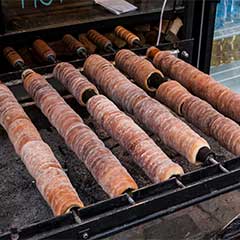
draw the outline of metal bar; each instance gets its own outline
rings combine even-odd
[[[200,55],[199,60],[199,69],[206,73],[209,73],[210,69],[211,58],[212,50],[212,46],[214,33],[215,21],[216,9],[217,5],[217,1],[212,1],[210,0],[205,2],[205,10],[203,27],[202,32],[202,39],[204,39],[205,40],[201,42],[201,46],[199,54]]]
[[[178,42],[174,44],[170,43],[168,43],[160,44],[159,48],[163,50],[176,49],[176,48],[180,50],[180,52],[186,50],[189,54],[188,62],[191,62],[192,58],[193,46],[194,40],[192,39],[187,39]],[[16,71],[0,74],[0,78],[2,82],[7,82],[9,81],[21,79],[21,75],[22,71],[20,70],[21,71]],[[56,64],[51,64],[46,66],[36,67],[32,69],[36,71],[41,74],[51,73],[55,65]],[[131,50],[137,54],[141,55],[145,55],[148,48],[149,47],[145,46],[141,48],[131,49]],[[78,60],[67,61],[72,64],[76,67],[82,67],[85,60],[86,59],[76,59]],[[109,60],[114,60],[114,58],[115,54],[111,53],[110,54],[106,54],[102,55],[104,57]]]
[[[195,3],[193,14],[193,23],[192,38],[194,38],[194,42],[193,57],[192,65],[196,66],[198,65],[200,70],[204,71],[204,72],[208,73],[210,68],[210,64],[212,44],[213,37],[214,31],[214,27],[216,11],[216,7],[219,0],[202,0],[200,1],[194,1]],[[203,7],[203,3],[205,3],[205,7]],[[203,11],[199,11],[200,8]],[[205,39],[202,42],[201,39]],[[203,14],[204,11],[204,16]]]
[[[131,197],[133,196],[131,196],[127,193],[126,192],[126,196],[130,204],[134,205],[135,204],[135,200]]]
[[[205,11],[205,6],[206,0],[202,0],[202,9],[201,13],[200,28],[200,32],[198,45],[198,49],[197,64],[197,68],[199,68],[201,53],[202,42],[203,34],[203,26]]]
[[[219,165],[219,167],[224,173],[228,173],[230,171],[224,167],[218,162],[214,159],[213,158],[209,158],[208,161],[212,163],[212,164]]]
[[[178,178],[175,179],[177,184],[180,188],[185,188],[185,186]]]
[[[194,24],[193,26],[194,13],[195,1],[186,1],[185,6],[184,23],[184,30],[186,39],[188,38],[192,38],[193,36],[193,30]]]
[[[211,165],[191,173],[186,174],[179,178],[184,186],[183,188],[178,186],[175,179],[171,179],[165,182],[146,187],[133,192],[132,197],[136,203],[130,203],[126,194],[114,199],[104,201],[88,207],[76,211],[77,215],[81,218],[81,223],[76,223],[74,216],[70,214],[24,228],[17,231],[20,239],[67,239],[79,238],[82,239],[99,239],[111,235],[129,228],[149,221],[161,216],[168,215],[179,210],[227,192],[231,191],[240,187],[240,169],[239,158],[224,162],[223,167],[231,166],[229,173],[224,173],[219,169],[218,165]],[[9,239],[12,233],[8,233],[0,237],[1,240]]]
[[[76,222],[76,223],[80,224],[82,222],[76,211],[77,210],[72,210],[72,214]]]

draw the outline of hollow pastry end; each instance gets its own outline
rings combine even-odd
[[[80,102],[82,106],[86,106],[86,105],[88,101],[88,100],[94,96],[99,94],[98,90],[94,88],[88,88],[82,93],[81,97]]]
[[[188,158],[189,162],[195,165],[199,165],[203,164],[204,160],[201,159],[201,161],[199,161],[199,153],[201,153],[201,150],[204,149],[208,149],[210,153],[211,150],[209,149],[211,149],[209,145],[208,146],[207,141],[204,145],[204,143],[198,145],[200,146],[196,147],[192,153],[192,155]]]
[[[164,77],[160,71],[154,71],[156,72],[152,72],[147,78],[147,82],[146,80],[145,87],[146,87],[148,91],[154,92],[157,91],[158,87],[164,82],[166,81]]]
[[[84,207],[83,203],[79,202],[80,203],[76,203],[69,205],[71,206],[67,206],[69,207],[61,212],[57,213],[55,214],[57,215],[62,215],[66,214],[70,212],[74,209],[83,208]]]
[[[172,164],[168,169],[164,171],[164,175],[163,173],[160,180],[162,181],[165,181],[173,177],[180,176],[184,174],[183,168],[180,165],[176,164]]]
[[[119,185],[116,187],[114,192],[112,192],[111,196],[112,198],[122,195],[122,194],[129,193],[133,191],[138,189],[138,187],[135,181],[131,179],[128,179],[128,181],[122,182],[121,185]]]
[[[27,70],[23,71],[21,77],[23,81],[29,74],[33,73],[35,72],[31,69],[25,69]]]

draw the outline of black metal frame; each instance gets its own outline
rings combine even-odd
[[[196,171],[184,175],[178,178],[174,178],[162,183],[148,186],[133,192],[131,195],[127,194],[86,207],[63,216],[51,219],[40,223],[34,224],[22,229],[14,229],[10,232],[0,236],[1,240],[16,238],[23,239],[98,239],[112,235],[116,233],[159,217],[170,214],[176,211],[233,190],[240,187],[240,158],[236,158],[220,164],[206,166]],[[140,23],[157,20],[159,16],[158,12],[154,12],[131,17],[126,16],[105,21],[99,21],[92,23],[85,23],[51,29],[47,29],[22,33],[5,34],[0,36],[0,43],[6,43],[22,44],[26,39],[30,42],[37,36],[42,36],[48,35],[51,31],[51,35],[61,34],[61,36],[66,32],[77,33],[80,27],[82,32],[93,27],[97,29],[109,28],[119,24],[130,24]],[[196,30],[199,25],[199,5],[203,1],[196,1],[186,0],[186,20],[185,31],[187,39],[179,42],[174,46],[171,44],[165,44],[158,46],[162,49],[178,48],[180,51],[185,50],[190,54],[189,59],[184,59],[192,63],[196,63],[197,55],[195,47],[199,41],[199,32]],[[203,38],[207,39],[201,46],[205,54],[201,55],[200,62],[200,69],[207,71],[210,63],[211,51],[210,52],[213,33],[214,14],[216,9],[217,0],[206,0],[205,8],[211,11],[204,17],[204,27]],[[0,75],[2,81],[8,82],[9,86],[20,102],[29,101],[29,97],[24,90],[21,83],[11,84],[11,80],[20,78],[21,71],[18,71]],[[35,69],[38,73],[50,73],[55,65],[42,66]],[[36,118],[36,112],[37,108],[34,106],[24,108],[28,113],[32,112],[34,118]],[[135,53],[145,54],[146,48],[134,49]],[[78,67],[83,64],[83,60],[76,60],[71,63]],[[112,53],[104,56],[110,60],[115,57]],[[172,16],[172,12],[165,12],[166,16]],[[223,172],[221,166],[227,169],[229,172]]]
[[[195,1],[194,12],[193,25],[191,26],[200,26],[198,27],[194,27],[192,34],[192,36],[195,40],[194,47],[193,61],[193,65],[198,67],[201,70],[206,73],[209,73],[210,69],[211,58],[213,38],[214,34],[215,19],[217,4],[221,1],[219,0],[205,0],[201,1]],[[203,13],[204,11],[204,15],[202,19],[201,13],[202,13],[201,9],[204,8]],[[201,20],[202,22],[202,33],[200,33]],[[200,35],[201,37],[201,42],[200,39]],[[205,2],[205,4],[202,3]],[[199,62],[198,60],[199,57]]]
[[[240,158],[236,158],[225,162],[221,165],[220,164],[207,166],[198,170],[184,175],[178,178],[173,178],[165,182],[145,187],[141,189],[134,191],[131,195],[125,194],[119,197],[98,203],[73,212],[63,216],[51,219],[47,221],[35,224],[20,230],[15,229],[11,232],[5,234],[0,237],[1,240],[13,239],[12,237],[16,236],[20,239],[100,239],[114,234],[162,216],[170,214],[179,210],[227,192],[231,191],[240,187]],[[220,165],[229,170],[228,173],[222,172]]]

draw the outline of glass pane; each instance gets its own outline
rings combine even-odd
[[[93,0],[0,0],[2,6],[6,31],[9,32],[14,31],[18,31],[48,27],[46,28],[64,25],[69,25],[79,23],[97,21],[95,20],[107,19],[112,18],[117,16],[113,14],[101,7],[95,4]],[[130,0],[129,2],[137,6],[139,11],[128,13],[130,15],[136,14],[140,12],[142,13],[146,13],[154,11],[159,11],[162,5],[162,1],[141,0]],[[172,0],[167,6],[166,9],[171,8],[172,10],[173,2]],[[177,0],[177,7],[181,1]]]
[[[235,91],[240,92],[240,0],[220,0],[222,1],[218,4],[214,38],[213,47],[211,66],[211,73],[214,78]]]

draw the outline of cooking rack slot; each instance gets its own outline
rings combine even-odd
[[[219,165],[209,165],[207,166],[201,167],[201,169],[200,170],[196,170],[185,174],[181,177],[181,182],[186,186],[197,183],[203,179],[213,178],[212,177],[224,174],[220,168],[219,169]]]
[[[65,226],[70,226],[75,224],[75,220],[72,214],[70,213],[68,213],[68,214],[47,220],[47,221],[38,222],[31,225],[26,228],[20,229],[18,229],[19,239],[29,239],[33,237],[33,235],[37,236],[41,236],[44,235],[49,232],[53,231],[53,229],[59,229]],[[8,239],[6,234],[6,239],[10,240],[9,239],[9,236]],[[0,236],[1,240],[3,239]],[[39,239],[38,237],[35,239]],[[9,232],[8,235],[10,234]]]
[[[237,158],[231,159],[230,161],[226,161],[222,163],[221,163],[224,167],[230,171],[240,168],[240,159],[239,157]]]
[[[209,163],[210,163],[214,165],[218,165],[221,171],[225,173],[228,173],[230,171],[227,169],[220,163],[213,158],[210,158],[208,159]]]
[[[60,217],[51,219],[48,221],[29,226],[19,231],[19,235],[21,239],[27,239],[33,237],[57,239],[72,236],[79,236],[78,232],[85,233],[88,228],[88,236],[96,238],[99,236],[106,237],[110,232],[115,233],[133,226],[143,223],[161,216],[167,215],[180,209],[190,206],[226,192],[239,188],[240,184],[240,169],[239,167],[228,173],[223,173],[211,176],[213,169],[218,169],[218,173],[221,172],[217,165],[212,166],[208,166],[204,169],[200,169],[192,173],[192,177],[196,180],[196,174],[199,181],[189,186],[188,187],[184,181],[186,174],[179,178],[184,184],[185,188],[179,188],[174,178],[162,183],[153,185],[137,190],[133,192],[133,198],[137,203],[130,206],[126,194],[116,198],[107,200],[81,209],[77,209],[77,215],[81,217],[82,222],[77,224],[72,214],[68,214]],[[11,233],[3,235],[1,239],[6,239]],[[137,202],[137,197],[142,200]],[[209,170],[211,174],[205,172]],[[198,176],[202,176],[201,180]],[[236,161],[235,159],[230,161]]]
[[[141,200],[152,196],[158,194],[163,194],[174,190],[180,187],[177,184],[175,179],[173,178],[161,183],[157,184],[153,184],[142,188],[139,190],[132,192],[132,196],[135,200],[136,202]]]
[[[121,196],[113,199],[110,199],[96,203],[97,204],[86,206],[85,208],[77,210],[77,215],[80,216],[81,220],[84,221],[84,219],[93,217],[97,215],[100,215],[106,212],[112,211],[119,208],[129,205],[129,201],[125,194]]]

